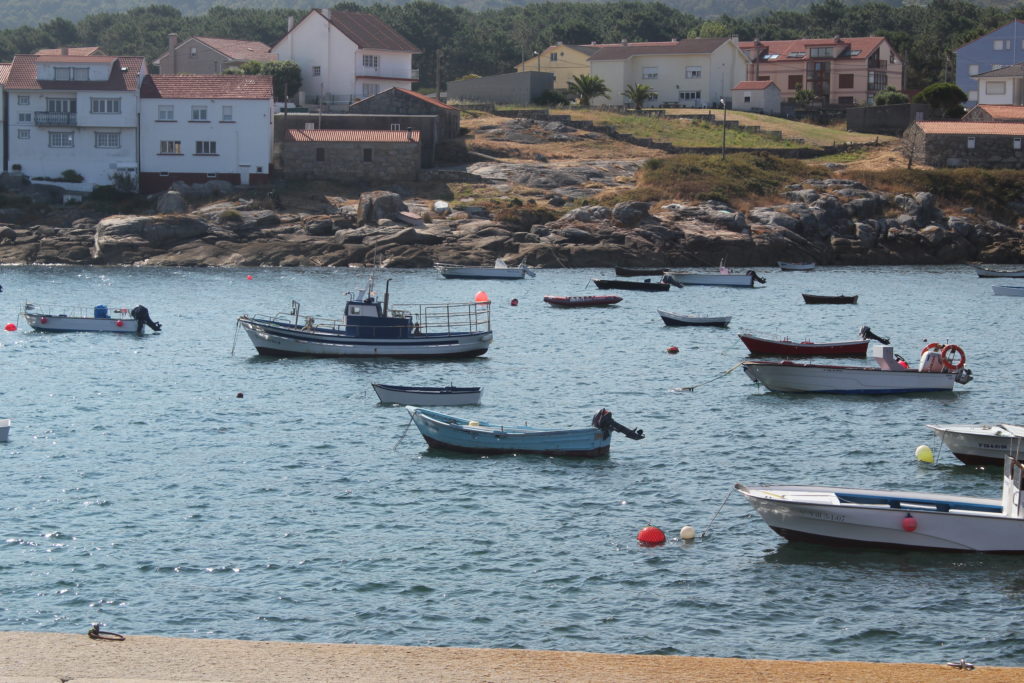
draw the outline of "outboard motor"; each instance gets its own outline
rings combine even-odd
[[[869,327],[865,325],[860,328],[859,335],[862,339],[869,339],[877,341],[885,345],[890,344],[890,340],[886,338],[877,335],[872,332]]]
[[[668,284],[672,286],[679,287],[681,288],[683,286],[680,282],[670,275],[665,274],[660,282]]]
[[[616,431],[633,440],[640,440],[646,437],[642,429],[630,429],[618,423],[612,419],[612,413],[606,409],[601,409],[592,417],[592,426],[602,430],[607,437],[612,431]]]
[[[131,317],[137,321],[137,334],[142,334],[144,326],[148,326],[153,330],[159,332],[162,328],[161,324],[152,320],[149,315],[148,309],[142,305],[138,305],[130,311]]]
[[[745,273],[749,276],[751,276],[754,281],[762,284],[766,284],[766,279],[760,276],[753,270],[749,270]]]

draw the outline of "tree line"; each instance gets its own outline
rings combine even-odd
[[[966,0],[930,0],[926,3],[895,6],[880,2],[846,4],[840,0],[821,0],[802,10],[776,10],[753,16],[703,19],[661,3],[630,1],[595,3],[545,2],[475,11],[422,0],[402,4],[342,2],[332,9],[367,12],[377,16],[423,50],[414,59],[423,87],[435,84],[439,66],[442,83],[470,74],[487,75],[507,72],[535,51],[562,41],[567,44],[610,43],[622,41],[663,41],[682,38],[738,36],[742,40],[774,40],[838,36],[886,36],[905,62],[908,89],[920,89],[933,82],[953,80],[956,48],[1016,18],[1024,18],[1024,3],[1005,8],[977,5]],[[302,18],[307,10],[282,7],[269,9],[214,7],[204,14],[188,15],[170,5],[153,5],[120,12],[97,12],[74,22],[61,16],[36,26],[0,30],[0,60],[8,61],[12,56],[60,46],[101,46],[108,54],[139,55],[153,60],[166,50],[168,33],[177,33],[182,40],[194,35],[257,41],[272,45],[285,35],[288,16]]]

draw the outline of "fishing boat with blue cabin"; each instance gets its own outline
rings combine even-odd
[[[372,273],[365,289],[358,291],[347,301],[343,319],[333,319],[300,315],[300,304],[293,300],[291,312],[272,315],[243,315],[237,320],[261,355],[276,356],[434,358],[476,357],[485,353],[493,339],[489,301],[462,303],[404,305],[400,308],[389,308],[389,280],[386,281],[383,299],[379,299],[374,288],[374,277]]]

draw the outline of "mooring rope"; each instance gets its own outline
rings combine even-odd
[[[125,641],[125,636],[117,633],[102,631],[99,628],[100,624],[93,624],[92,628],[87,633],[88,637],[95,640]]]
[[[397,451],[398,447],[405,437],[408,431],[410,426],[413,422],[413,417],[414,416],[410,415],[410,419],[405,428],[393,447],[393,451]]]
[[[677,392],[693,391],[697,388],[705,385],[722,378],[728,375],[744,363],[741,361],[724,372],[708,380],[692,386],[675,388],[670,391]]]
[[[708,534],[712,525],[728,500],[732,493],[735,489],[735,487],[731,487],[727,495],[718,509],[715,513],[710,521],[701,534],[700,537],[702,539]]]

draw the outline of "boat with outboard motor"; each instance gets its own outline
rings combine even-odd
[[[992,466],[1001,464],[1005,455],[1010,452],[1012,444],[1017,440],[1024,439],[1024,426],[1009,424],[930,424],[925,426],[937,434],[944,445],[962,462],[969,465]]]
[[[667,271],[665,275],[666,279],[671,279],[672,282],[681,286],[689,285],[708,286],[755,287],[755,283],[764,284],[768,281],[753,270],[748,270],[743,273],[735,272],[725,266],[723,261],[717,272]]]
[[[749,334],[742,334],[738,335],[751,354],[786,356],[829,356],[833,357],[846,356],[865,356],[870,339],[875,340],[883,344],[888,344],[890,340],[876,335],[866,326],[862,326],[859,333],[860,339],[847,341],[831,342],[792,341],[787,338],[782,340],[764,338]]]
[[[872,355],[878,366],[847,366],[795,363],[788,361],[743,361],[741,366],[750,379],[773,392],[860,394],[890,394],[952,390],[955,383],[965,384],[972,380],[974,374],[965,366],[966,357],[960,346],[933,343],[925,346],[917,369],[911,369],[902,358],[894,356],[892,347],[884,343],[872,347]]]
[[[473,357],[485,354],[492,340],[490,305],[488,301],[454,304],[427,304],[405,305],[401,308],[389,308],[389,279],[386,283],[383,300],[379,300],[374,289],[374,275],[370,274],[366,288],[355,293],[346,303],[344,318],[339,320],[300,315],[300,304],[293,300],[291,313],[271,316],[257,315],[242,315],[237,321],[261,355],[280,356],[439,358]]]
[[[466,266],[443,263],[435,263],[434,267],[445,279],[494,279],[509,280],[522,279],[528,276],[535,277],[535,273],[523,263],[515,267],[509,267],[502,258],[496,258],[493,266]]]
[[[1016,438],[1003,460],[1002,497],[994,499],[892,490],[879,490],[824,486],[797,486],[793,485],[750,487],[737,483],[735,486],[772,530],[788,540],[817,543],[835,546],[860,546],[925,550],[1013,553],[1024,553],[1024,497],[1021,490],[1024,471],[1021,460],[1021,438]]]
[[[587,457],[603,457],[609,455],[611,432],[617,431],[634,440],[644,439],[644,432],[639,429],[629,429],[614,421],[610,412],[603,409],[593,416],[590,427],[574,429],[558,429],[531,427],[526,425],[510,426],[456,417],[420,408],[408,406],[412,419],[429,446],[453,451],[478,454],[536,454]]]
[[[143,334],[148,326],[153,332],[160,332],[163,325],[152,320],[146,307],[139,305],[131,309],[124,307],[109,307],[101,304],[91,308],[82,307],[66,308],[38,304],[26,303],[21,314],[33,330],[47,332],[102,332]]]

